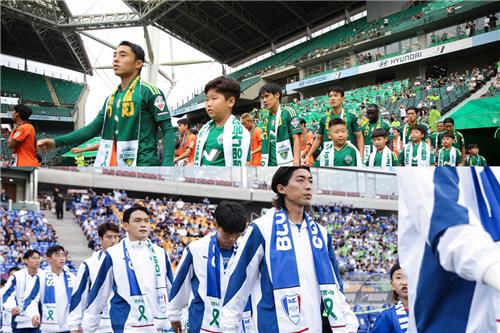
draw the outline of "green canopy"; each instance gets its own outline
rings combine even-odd
[[[494,97],[490,98],[483,98],[469,101],[461,108],[453,112],[442,117],[441,120],[450,117],[454,119],[455,129],[459,130],[481,128],[500,127],[500,97]]]
[[[99,144],[101,139],[101,137],[95,137],[78,146],[78,148],[83,148],[91,146],[95,144]],[[90,157],[95,158],[97,151],[87,151],[89,152],[84,152],[82,153],[85,158]],[[62,157],[68,157],[73,158],[78,155],[77,154],[73,154],[70,150],[68,152],[62,155]]]

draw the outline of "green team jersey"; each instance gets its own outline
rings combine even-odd
[[[357,167],[358,163],[356,155],[356,150],[350,146],[346,144],[343,148],[339,149],[334,147],[331,149],[335,149],[334,156],[334,166],[352,166]],[[313,164],[314,167],[320,167],[320,158],[318,158]]]
[[[379,117],[379,119],[374,123],[373,124],[369,121],[359,127],[359,130],[363,133],[365,146],[371,146],[372,144],[372,133],[374,129],[380,128],[385,129],[387,132],[388,137],[390,133],[390,126],[388,122],[384,120]]]
[[[431,144],[431,145],[433,149],[434,150],[438,148],[438,136],[443,132],[432,132],[429,137]]]
[[[137,157],[137,166],[160,166],[160,159],[158,155],[158,127],[162,127],[163,137],[163,166],[169,166],[173,165],[173,157],[175,145],[175,134],[171,125],[170,114],[167,107],[163,93],[156,87],[149,84],[141,80],[141,106],[139,138]],[[54,138],[56,147],[67,146],[65,145],[74,146],[79,145],[97,136],[100,136],[103,129],[105,112],[106,113],[107,99],[102,108],[95,119],[89,124],[78,130],[68,134]],[[123,89],[119,89],[115,97],[115,103],[113,103],[113,113],[121,115],[121,110],[116,109],[125,92]]]
[[[225,160],[223,142],[223,138],[224,126],[218,127],[213,127],[211,128],[206,140],[202,154],[202,158],[201,163],[202,166],[225,166]],[[251,161],[251,152],[249,148],[247,159],[247,161]]]
[[[322,117],[319,123],[319,128],[318,133],[323,136],[323,143],[331,141],[331,140],[328,136],[328,122],[335,118],[342,118],[346,123],[347,128],[348,132],[348,139],[351,143],[355,145],[357,144],[356,139],[355,133],[360,131],[358,122],[357,117],[354,113],[344,110],[343,109],[343,113],[337,114],[330,110],[329,110],[327,114]]]
[[[462,151],[462,149],[465,145],[465,143],[463,135],[459,132],[454,130],[453,133],[454,133],[455,139],[452,145],[454,147],[461,151]],[[442,137],[446,131],[442,131],[444,132],[439,133],[438,138],[438,142],[439,148],[442,147]]]
[[[288,136],[290,140],[290,144],[293,151],[293,141],[292,136],[295,134],[301,134],[302,130],[300,127],[300,120],[295,110],[286,107],[282,107],[281,115],[282,123],[278,125],[280,129],[278,130],[280,138],[276,137],[275,129],[276,121],[276,114],[269,112],[268,120],[269,132],[269,157],[268,166],[277,166],[276,153],[276,142],[284,139],[284,135]]]
[[[409,124],[405,124],[402,128],[401,131],[401,135],[402,139],[404,137],[406,138],[404,142],[407,143],[411,142],[410,134],[411,132],[411,127]],[[416,124],[423,126],[425,130],[425,133],[423,138],[422,141],[424,141],[429,138],[429,130],[427,125],[423,123],[417,121]]]
[[[418,158],[417,160],[418,146],[420,145],[412,143],[412,156],[411,160],[412,162],[412,166],[418,166]],[[405,165],[404,161],[405,161],[404,157],[405,149],[403,148],[400,152],[398,158],[398,162],[400,166],[404,166]],[[431,148],[430,151],[430,155],[431,153],[430,160],[430,166],[433,166],[435,163],[435,159],[434,152]]]
[[[479,155],[470,155],[466,157],[464,165],[467,166],[487,166],[487,164],[486,160],[483,156]]]
[[[377,151],[375,154],[374,165],[375,167],[379,167],[383,166],[382,164],[382,160],[383,152]],[[398,164],[398,159],[395,153],[391,151],[392,166],[397,166]],[[385,168],[385,165],[384,166]]]
[[[437,159],[437,164],[440,166],[459,166],[462,161],[462,156],[461,151],[452,146],[449,150],[443,147],[439,149]],[[456,149],[456,160],[454,164],[451,163],[451,151],[452,149]]]

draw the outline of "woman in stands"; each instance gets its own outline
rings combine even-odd
[[[373,328],[369,333],[406,333],[408,326],[408,283],[406,275],[397,262],[390,270],[390,278],[393,291],[393,299],[396,303],[395,305],[381,313],[375,322]]]

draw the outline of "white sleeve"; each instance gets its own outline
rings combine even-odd
[[[447,229],[441,237],[438,244],[437,249],[439,253],[440,262],[444,269],[454,273],[467,280],[483,282],[483,277],[486,271],[490,266],[500,263],[500,247],[494,243],[490,235],[484,231],[481,227],[474,225],[466,224],[453,226]]]
[[[259,271],[259,266],[264,256],[264,240],[259,228],[251,224],[248,228],[242,241],[242,244],[236,255],[234,264],[231,268],[230,275],[221,315],[221,322],[220,329],[225,333],[237,332],[241,325],[241,321],[244,309],[255,283],[258,281]]]
[[[80,329],[85,308],[86,308],[90,283],[90,272],[88,266],[86,262],[82,262],[77,273],[76,282],[73,289],[73,293],[71,299],[68,318],[68,324],[70,331]]]
[[[357,332],[359,325],[358,319],[357,318],[351,309],[349,304],[348,303],[344,294],[339,290],[338,291],[338,297],[337,297],[342,313],[344,319],[346,324],[346,328],[349,333],[353,332]]]
[[[183,254],[178,266],[176,272],[169,298],[169,303],[167,309],[167,316],[171,322],[180,321],[182,318],[182,311],[188,304],[191,291],[191,281],[193,274],[193,265],[192,254],[188,245],[183,252]]]
[[[88,305],[85,313],[86,321],[82,323],[84,332],[93,332],[97,330],[99,326],[101,318],[101,314],[108,302],[112,289],[114,279],[113,277],[112,260],[109,254],[106,253],[94,282],[88,294]]]
[[[32,293],[34,293],[33,299],[30,303],[26,309],[26,313],[31,319],[35,316],[40,316],[39,307],[40,300],[43,299],[42,292],[44,292],[45,280],[45,275],[42,273],[38,275],[38,278],[33,287]]]
[[[15,275],[11,275],[8,280],[4,286],[0,291],[1,299],[2,297],[3,307],[4,309],[10,312],[13,308],[17,306],[15,298],[16,294],[16,287],[17,281],[15,277]]]

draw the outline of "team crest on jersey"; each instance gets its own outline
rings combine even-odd
[[[160,95],[156,97],[154,104],[156,107],[162,111],[163,111],[166,104],[164,99],[163,96]]]
[[[299,120],[297,118],[293,118],[295,119],[292,119],[291,124],[293,127],[298,127],[299,125]]]
[[[131,166],[133,163],[135,159],[135,150],[133,147],[129,146],[123,149],[119,157],[126,165]]]
[[[346,164],[350,164],[353,160],[352,156],[349,155],[345,157],[344,160]]]
[[[217,143],[220,145],[224,144],[223,143],[223,134],[220,134],[217,138]]]
[[[295,325],[296,325],[300,322],[301,299],[300,295],[296,294],[294,295],[286,296],[281,299],[281,303],[283,307],[283,309],[289,320]]]

